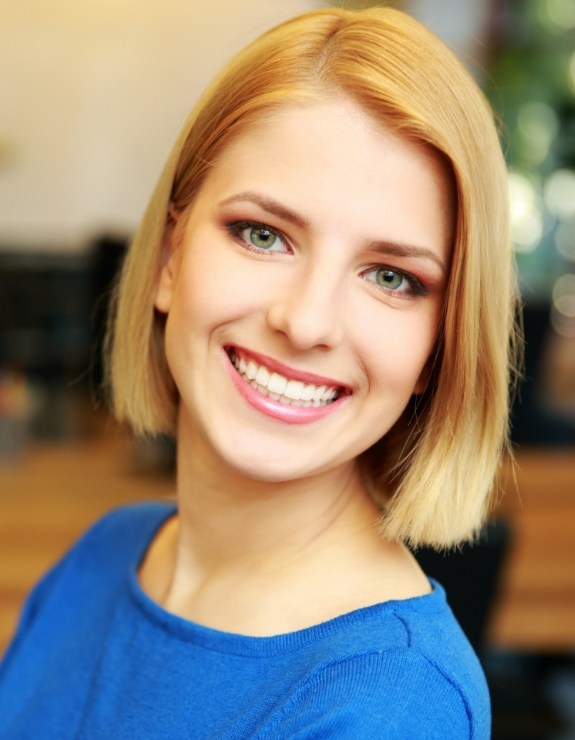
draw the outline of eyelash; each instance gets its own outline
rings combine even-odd
[[[360,274],[361,278],[374,284],[377,289],[389,295],[398,297],[404,295],[411,297],[426,296],[428,292],[426,286],[417,278],[409,272],[385,265],[375,265],[365,270]],[[251,229],[260,229],[276,237],[283,246],[291,251],[289,243],[280,231],[262,222],[245,220],[228,223],[225,227],[228,233],[245,248],[258,254],[282,254],[286,251],[277,252],[255,245],[244,237],[242,232]],[[408,283],[408,289],[403,291],[390,289],[378,284],[376,280],[367,280],[365,275],[379,271],[391,273],[399,276]]]
[[[226,229],[230,235],[244,247],[259,254],[281,254],[291,250],[289,243],[285,237],[276,229],[271,227],[264,223],[255,221],[240,221],[226,224]],[[250,229],[266,231],[277,239],[285,249],[279,252],[270,248],[259,247],[245,238],[242,233]]]

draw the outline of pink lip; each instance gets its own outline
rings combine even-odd
[[[244,379],[236,370],[226,353],[226,366],[233,384],[247,403],[254,408],[269,417],[287,424],[309,424],[323,419],[341,407],[350,398],[350,393],[345,393],[336,400],[324,406],[312,407],[285,405],[262,394]],[[342,387],[341,385],[317,375],[306,373],[296,372],[277,362],[256,353],[245,351],[241,348],[237,348],[238,353],[245,357],[252,357],[259,363],[288,377],[318,385],[328,385],[334,387]]]

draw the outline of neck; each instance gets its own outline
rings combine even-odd
[[[377,531],[378,511],[367,494],[354,463],[324,473],[281,483],[255,480],[227,466],[201,439],[190,439],[183,432],[179,436],[178,471],[179,517],[171,521],[154,541],[140,572],[141,584],[150,596],[171,612],[216,629],[255,635],[278,634],[318,623],[341,613],[388,598],[402,598],[427,591],[429,585],[401,546],[383,541]]]
[[[255,480],[225,466],[221,460],[216,460],[195,441],[196,454],[188,455],[187,448],[181,448],[178,463],[178,490],[180,517],[179,547],[181,558],[184,552],[195,560],[198,567],[207,572],[229,567],[266,570],[279,564],[309,557],[310,551],[329,540],[352,535],[353,531],[372,527],[378,513],[365,492],[355,465],[351,464],[326,473],[286,482],[274,482]]]

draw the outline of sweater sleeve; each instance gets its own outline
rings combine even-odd
[[[46,594],[50,592],[53,582],[57,580],[59,568],[57,564],[45,574],[33,588],[26,598],[19,617],[17,626],[14,634],[4,653],[0,653],[0,680],[3,672],[9,664],[13,654],[17,652],[19,644],[25,639],[28,632],[34,623],[38,613],[41,609]]]
[[[390,740],[490,740],[490,716],[472,717],[468,702],[459,688],[436,666],[420,653],[409,648],[389,651],[358,656],[326,666],[306,681],[268,726],[262,738],[305,740],[324,738],[336,738],[340,740],[357,740],[361,738],[384,738]]]

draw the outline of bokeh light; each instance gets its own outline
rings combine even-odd
[[[575,261],[575,218],[561,222],[557,227],[555,234],[555,243],[558,250],[563,257],[570,261]]]
[[[552,293],[552,304],[551,321],[553,328],[560,336],[571,339],[575,337],[575,274],[569,273],[561,276],[554,285]]]
[[[552,294],[553,300],[553,305],[557,310],[561,314],[567,318],[575,318],[575,274],[568,273],[560,277],[556,282],[553,288]]]
[[[568,169],[558,169],[551,174],[546,181],[544,187],[544,198],[545,204],[549,211],[557,218],[561,220],[568,220],[575,216],[575,171]]]
[[[517,252],[525,253],[532,252],[539,244],[543,231],[543,217],[539,203],[538,193],[534,185],[528,177],[518,172],[510,172],[508,177],[511,211],[511,236],[514,247]]]
[[[548,154],[552,143],[559,129],[559,121],[556,113],[547,103],[540,101],[529,101],[521,106],[518,113],[517,124],[519,133],[527,146],[525,152],[533,163],[540,163],[544,161]]]
[[[572,0],[546,0],[545,5],[545,9],[548,16],[552,23],[560,29],[565,30],[575,29],[575,2]]]

